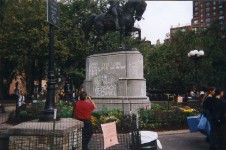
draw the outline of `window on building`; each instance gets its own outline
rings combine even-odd
[[[198,16],[198,11],[194,13],[194,16]]]
[[[219,20],[223,20],[224,18],[224,16],[219,16]]]
[[[200,7],[203,8],[203,4],[201,4]]]
[[[194,20],[194,24],[198,24],[198,20]]]
[[[221,3],[219,6],[219,9],[222,9],[223,7],[223,5]]]
[[[201,19],[200,22],[203,23],[203,19]]]
[[[196,32],[198,32],[198,28],[193,28],[192,30]]]
[[[210,1],[206,2],[206,7],[209,7],[210,6],[210,2],[208,2]]]
[[[216,5],[216,1],[213,1],[213,5]]]
[[[206,8],[206,12],[210,12],[210,8],[208,8],[210,7]]]
[[[206,13],[206,17],[210,17],[210,13],[208,13],[210,12]]]
[[[219,14],[223,14],[224,12],[225,11],[221,10],[220,9]]]
[[[223,5],[224,3],[224,1],[219,1],[219,5]]]
[[[214,12],[216,10],[216,6],[214,6],[213,8]]]
[[[201,13],[203,13],[203,9],[201,9]]]
[[[206,23],[210,23],[210,18],[206,18]]]
[[[213,16],[216,16],[216,12],[213,12]]]
[[[193,5],[198,6],[198,1],[193,2],[196,3]]]
[[[195,11],[198,11],[198,7],[195,7]]]

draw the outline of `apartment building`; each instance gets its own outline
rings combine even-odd
[[[193,1],[193,17],[191,22],[192,30],[196,32],[202,29],[205,29],[209,27],[211,23],[215,22],[216,21],[223,25],[226,25],[226,1],[220,0],[207,1],[205,0],[200,0],[196,1]]]

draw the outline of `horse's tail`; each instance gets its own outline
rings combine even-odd
[[[88,17],[82,27],[84,32],[85,32],[85,39],[88,40],[89,38],[89,33],[91,30],[94,23],[93,22],[93,21],[96,16],[96,14],[92,14],[92,15]]]

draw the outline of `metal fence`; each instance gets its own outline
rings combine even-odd
[[[4,113],[0,112],[0,150],[57,150],[82,150],[82,131],[83,123],[77,120],[70,118],[61,118],[60,121],[45,122],[41,122],[38,120],[34,120],[17,124],[7,122],[9,117],[12,115],[15,115],[15,111],[7,111]],[[129,113],[125,119],[121,121],[121,125],[116,124],[117,130],[118,144],[117,144],[106,149],[109,150],[137,150],[142,149],[141,140],[139,129],[138,125],[142,125],[139,121],[140,117],[130,114]],[[94,132],[88,146],[90,150],[100,150],[104,149],[104,139],[103,134],[101,128],[101,124],[97,124],[97,129],[95,128]],[[165,118],[159,117],[161,118],[156,117],[157,121],[153,120],[147,125],[152,125],[151,123],[157,122],[160,127],[170,126],[171,130],[173,125],[168,122],[160,122]],[[187,105],[198,108],[199,106],[195,100],[194,102],[185,103],[181,105]],[[185,124],[180,123],[176,120],[179,127]],[[160,105],[169,105],[167,103]],[[142,126],[139,127],[143,128]]]
[[[61,118],[60,121],[45,122],[41,122],[38,120],[34,120],[25,122],[15,125],[11,125],[6,122],[11,113],[0,113],[0,150],[82,150],[82,131],[83,123],[79,121],[72,118]],[[128,129],[129,128],[121,129],[123,128],[117,129],[118,134],[117,135],[119,144],[107,148],[107,150],[139,150],[139,144],[136,142],[139,141],[139,133],[136,127],[135,128],[136,120],[130,119],[132,120],[128,120],[132,126]],[[100,127],[99,129],[96,129],[90,141],[88,146],[90,150],[100,150],[104,149],[104,141],[103,134]]]
[[[140,148],[140,141],[139,130],[138,121],[139,123],[138,117],[134,117],[134,115],[130,115],[130,117],[124,120],[122,120],[122,124],[123,122],[127,122],[129,125],[130,126],[125,126],[123,129],[122,126],[116,126],[117,136],[118,140],[118,144],[112,146],[106,149],[109,150],[139,150]],[[100,127],[99,129],[96,129],[94,134],[93,135],[89,144],[89,149],[92,150],[103,150],[104,148],[104,140],[103,133]]]
[[[11,126],[5,123],[7,120],[9,114],[8,113],[4,113],[0,112],[0,143],[1,147],[0,145],[0,150],[7,150],[9,146],[9,142],[8,141],[9,137],[8,134],[8,130]]]

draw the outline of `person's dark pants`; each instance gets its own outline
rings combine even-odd
[[[217,139],[216,134],[217,136],[216,131],[217,130],[212,128],[214,127],[211,127],[210,136],[209,134],[210,146],[210,150],[218,150],[217,143]]]
[[[82,150],[88,150],[88,144],[92,136],[93,132],[93,128],[92,124],[90,120],[85,120],[84,122],[83,120],[84,126],[82,129]]]
[[[219,138],[219,145],[218,143],[219,147],[219,150],[225,150],[226,146],[226,124],[222,124],[224,125],[221,125],[220,130],[220,132],[218,132]]]
[[[207,117],[210,123],[211,128],[210,133],[208,137],[209,137],[210,150],[217,150],[217,143],[216,130],[216,126],[213,122],[213,120],[211,116],[209,116]]]

